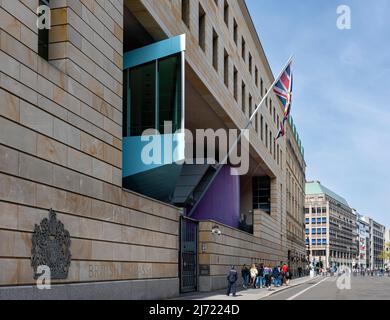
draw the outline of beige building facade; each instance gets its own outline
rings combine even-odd
[[[306,234],[306,244],[307,248],[310,253],[310,260],[313,266],[319,265],[323,268],[327,268],[345,266],[352,268],[356,265],[358,256],[358,246],[356,241],[357,231],[356,216],[345,199],[324,186],[319,182],[308,182],[306,185],[305,212]]]
[[[286,163],[286,176],[287,230],[288,263],[293,276],[298,276],[303,274],[307,266],[307,253],[305,249],[305,214],[304,210],[305,200],[305,188],[306,180],[305,175],[306,169],[306,165],[300,139],[291,117],[289,123],[287,130],[286,145],[287,156]]]
[[[238,180],[240,225],[228,225],[214,216],[204,218],[184,217],[189,209],[178,202],[157,200],[148,193],[129,187],[134,180],[126,180],[128,169],[132,169],[127,157],[134,149],[128,150],[126,126],[133,130],[127,121],[129,100],[126,54],[185,34],[185,49],[180,54],[182,81],[180,89],[182,102],[181,124],[192,131],[199,128],[226,129],[242,129],[274,78],[244,1],[174,0],[54,0],[48,1],[2,0],[0,9],[0,299],[24,297],[43,298],[161,299],[174,297],[187,290],[211,291],[225,287],[226,273],[231,265],[258,263],[277,265],[294,257],[302,258],[304,236],[302,230],[303,184],[305,180],[305,165],[302,146],[294,126],[288,125],[287,138],[275,140],[283,113],[277,98],[272,94],[257,116],[250,132],[249,156],[249,172]],[[44,291],[36,289],[31,259],[35,248],[32,239],[38,225],[48,216],[51,208],[70,235],[71,261],[67,278],[52,281],[52,290]],[[51,29],[46,34],[37,29],[37,7],[45,3],[51,7]],[[196,225],[193,235],[185,225],[189,219]],[[216,226],[222,231],[219,236],[211,232]],[[152,178],[156,185],[167,182]],[[142,74],[144,84],[148,81],[148,74]],[[144,111],[149,102],[143,101]]]

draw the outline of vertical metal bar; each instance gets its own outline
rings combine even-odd
[[[155,84],[156,85],[155,92],[155,108],[156,112],[155,117],[155,127],[159,132],[159,60],[155,60],[155,77],[156,75]]]
[[[181,81],[181,101],[182,105],[181,108],[182,112],[181,117],[181,128],[184,134],[185,126],[185,102],[185,66],[186,60],[185,51],[182,51],[181,54],[181,66],[182,70],[181,74],[182,78]]]

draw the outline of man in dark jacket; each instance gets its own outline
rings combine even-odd
[[[241,271],[241,273],[243,281],[243,285],[244,289],[247,289],[249,282],[250,273],[249,268],[245,265],[244,265]]]
[[[236,296],[236,283],[238,279],[238,276],[237,271],[236,271],[234,266],[232,266],[227,276],[228,285],[227,296],[231,296],[230,295],[232,292],[233,296]]]

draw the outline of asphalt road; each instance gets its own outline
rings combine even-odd
[[[264,300],[390,300],[390,277],[353,277],[348,278],[326,277],[320,277],[301,285],[283,291],[263,299]]]

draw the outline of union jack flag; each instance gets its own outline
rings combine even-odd
[[[291,109],[292,96],[293,78],[291,68],[291,61],[289,65],[288,65],[275,85],[273,89],[274,92],[281,102],[284,108],[283,113],[284,111],[284,118],[287,118],[289,116]]]
[[[287,118],[284,118],[282,122],[280,124],[280,128],[277,135],[276,140],[277,140],[282,137],[285,136],[286,132],[285,129],[285,125],[284,125]]]
[[[284,116],[282,121],[280,125],[279,131],[276,140],[284,136],[285,136],[286,132],[285,127],[285,123],[290,115],[291,109],[292,98],[293,78],[291,67],[291,62],[290,62],[276,83],[273,89],[274,92],[281,102],[283,106],[283,112]]]

